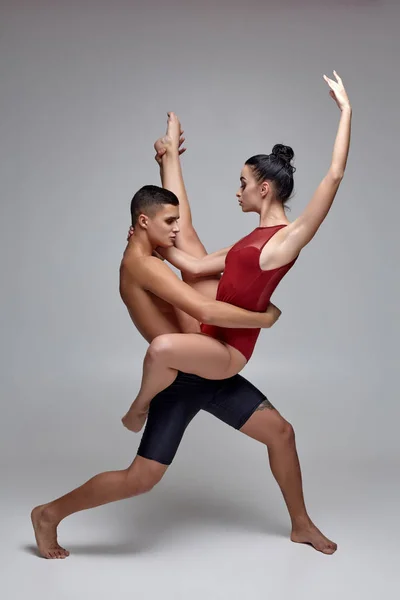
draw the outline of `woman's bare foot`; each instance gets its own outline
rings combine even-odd
[[[129,430],[135,432],[139,432],[143,427],[147,418],[148,414],[148,410],[142,411],[144,410],[137,410],[131,408],[121,420],[124,426]]]
[[[322,533],[311,521],[303,525],[294,525],[291,534],[291,539],[293,542],[310,544],[317,550],[325,554],[333,554],[337,549],[337,544],[326,537]]]
[[[168,113],[167,128],[166,134],[154,142],[154,148],[156,152],[155,160],[161,165],[162,156],[168,151],[177,150],[180,157],[187,149],[182,146],[185,140],[178,117],[172,112]]]
[[[37,546],[42,557],[50,559],[63,559],[69,556],[69,552],[60,546],[57,541],[57,524],[51,520],[46,512],[47,504],[36,507],[32,510],[31,515],[32,524],[34,529]]]

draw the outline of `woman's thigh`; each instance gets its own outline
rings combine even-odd
[[[190,373],[209,379],[224,379],[232,376],[239,372],[246,364],[246,360],[242,354],[235,349],[225,345],[215,339],[205,335],[189,333],[185,334],[165,334],[154,339],[151,345],[155,358],[158,354],[168,366],[183,372]]]
[[[178,235],[176,244],[178,248],[190,255],[197,258],[203,258],[208,254],[197,233],[193,226],[191,224],[186,227],[186,230],[181,230]],[[199,277],[195,278],[183,272],[181,272],[182,279],[197,291],[210,298],[215,299],[220,275]]]
[[[219,278],[218,276],[201,278],[194,280],[188,279],[182,274],[183,280],[195,290],[207,297],[215,300],[218,286]],[[177,318],[182,332],[185,333],[200,333],[200,323],[194,318],[179,309],[175,308]]]
[[[196,278],[181,271],[182,280],[198,292],[211,299],[216,299],[218,285],[221,275],[198,277]],[[201,258],[207,255],[207,252],[193,227],[190,227],[190,232],[180,231],[177,237],[177,247],[194,257]],[[181,329],[183,333],[200,333],[200,323],[192,317],[179,309],[175,308],[178,321]]]

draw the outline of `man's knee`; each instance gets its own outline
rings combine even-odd
[[[289,422],[284,419],[283,420],[280,436],[281,435],[282,439],[288,443],[294,443],[295,441],[295,433],[293,427]]]
[[[150,491],[160,482],[168,467],[160,463],[138,456],[137,456],[134,462],[126,471],[126,478],[127,496],[133,496],[146,493]]]
[[[295,443],[295,433],[292,425],[282,417],[280,417],[276,424],[273,432],[271,431],[269,442],[266,446],[276,444],[283,445],[290,445]]]

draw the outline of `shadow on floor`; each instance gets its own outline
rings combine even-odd
[[[249,502],[241,502],[237,499],[219,498],[214,496],[185,493],[164,489],[162,493],[153,496],[145,495],[110,506],[106,521],[111,530],[107,537],[123,540],[119,542],[79,544],[68,543],[68,520],[64,521],[62,537],[59,541],[74,555],[132,555],[146,552],[186,538],[194,539],[198,536],[204,537],[205,531],[209,533],[211,546],[213,536],[224,536],[231,537],[233,533],[253,533],[258,536],[265,535],[266,539],[271,536],[289,539],[290,528],[282,523],[282,519],[276,517],[272,508],[269,516],[267,503],[262,511]],[[36,546],[32,545],[21,546],[22,550],[33,555],[39,556]],[[104,527],[104,516],[102,516],[102,527]],[[128,534],[130,539],[126,540]]]

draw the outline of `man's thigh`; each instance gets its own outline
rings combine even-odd
[[[250,437],[268,446],[268,445],[272,444],[284,434],[288,432],[291,426],[273,406],[266,398],[259,406],[240,429],[241,432]]]
[[[151,402],[147,422],[138,451],[138,455],[149,460],[165,465],[171,464],[187,427],[192,420],[209,398],[213,397],[215,387],[217,382],[201,378],[195,375],[179,372],[173,384],[155,396]]]
[[[275,440],[289,425],[272,405],[264,394],[250,382],[239,374],[234,377],[221,381],[221,385],[214,397],[203,409],[229,425],[248,436],[267,445]]]

